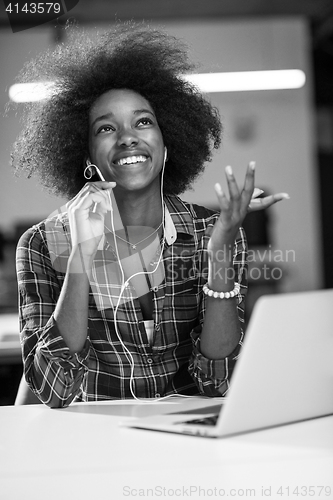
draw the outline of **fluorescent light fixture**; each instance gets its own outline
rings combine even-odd
[[[33,82],[31,83],[21,83],[12,85],[9,90],[9,98],[13,101],[18,103],[29,102],[34,102],[42,100],[47,98],[51,96],[53,92],[54,86],[54,82]]]
[[[236,72],[212,73],[185,75],[183,78],[198,87],[200,91],[207,93],[222,92],[253,91],[264,90],[293,89],[300,88],[304,86],[306,79],[305,73],[301,70],[297,69],[290,69],[288,70],[254,71]],[[54,82],[36,82],[34,83],[25,83],[12,85],[9,90],[9,96],[11,100],[18,103],[27,102],[33,102],[45,99],[51,96],[54,91]]]
[[[290,89],[296,89],[304,86],[306,79],[305,73],[301,70],[297,69],[292,69],[288,70],[253,71],[235,72],[213,73],[186,75],[185,79],[199,88],[203,92],[226,92],[249,91],[267,90]]]

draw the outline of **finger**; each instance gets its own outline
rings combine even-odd
[[[252,199],[250,203],[248,208],[248,212],[260,210],[265,209],[278,202],[283,200],[284,199],[290,199],[290,196],[286,193],[280,193],[272,195],[271,195],[264,198],[256,199]]]
[[[247,168],[242,195],[243,202],[246,207],[247,207],[250,201],[251,197],[253,197],[254,188],[255,172],[255,162],[253,161],[251,162],[250,162]]]
[[[70,200],[66,203],[66,205],[67,209],[73,205],[76,201],[86,193],[89,188],[90,183],[86,183],[78,193]]]
[[[240,198],[240,193],[236,180],[234,176],[233,171],[231,166],[226,166],[225,170],[228,186],[230,197],[230,199],[236,200]]]
[[[107,191],[104,191],[96,187],[92,187],[91,190],[86,193],[79,201],[76,205],[76,208],[82,210],[90,210],[97,204],[96,208],[95,213],[106,213],[110,208],[110,203]]]
[[[90,189],[99,192],[104,196],[105,200],[105,204],[101,204],[95,201],[91,208],[91,213],[105,213],[112,210],[112,204],[110,195],[110,191],[116,186],[116,183],[114,182],[99,181],[97,182],[91,183]]]
[[[77,194],[70,200],[66,203],[66,207],[67,209],[76,201],[86,194],[87,191],[90,191],[95,188],[103,190],[108,190],[112,189],[116,186],[116,182],[98,181],[96,182],[87,182]]]
[[[69,203],[71,203],[77,199],[85,195],[87,191],[92,191],[96,190],[105,191],[112,189],[116,186],[116,182],[96,181],[98,182],[90,182],[86,183],[83,187],[77,194]]]
[[[99,212],[104,213],[105,213],[112,210],[112,205],[110,196],[109,191],[101,191],[101,196],[102,194],[103,198],[102,202],[94,202],[94,204],[92,208],[91,209],[93,213]]]
[[[111,192],[113,188],[113,184],[115,187],[116,183],[112,182],[112,187],[110,187],[107,189],[100,189],[99,185],[94,185],[94,188],[98,191],[105,197],[107,210],[109,211],[113,211],[113,209],[111,197]],[[93,207],[92,212],[95,213],[97,209],[97,204],[95,203]]]
[[[216,194],[217,195],[221,211],[224,211],[229,209],[229,201],[224,193],[220,184],[218,183],[216,183],[214,187]]]
[[[99,192],[103,196],[105,200],[105,204],[101,205],[102,211],[109,210],[112,208],[111,203],[110,191],[116,186],[116,182],[110,182],[98,181],[100,182],[87,183],[84,187],[79,194],[82,199],[82,197],[86,198],[86,193],[95,193]],[[97,211],[97,204],[101,202],[98,201],[94,201],[92,210],[95,214]],[[92,199],[91,197],[87,199]]]

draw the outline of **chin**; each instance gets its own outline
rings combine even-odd
[[[147,190],[159,188],[159,179],[158,182],[143,180],[141,180],[143,181],[120,183],[122,182],[116,181],[118,186],[124,191],[132,192],[147,191]]]

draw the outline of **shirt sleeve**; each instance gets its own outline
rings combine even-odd
[[[82,351],[72,355],[59,331],[54,316],[55,307],[60,294],[63,277],[52,265],[46,242],[40,226],[34,226],[25,233],[20,239],[17,247],[16,256],[19,302],[19,314],[22,350],[25,378],[30,388],[41,401],[51,407],[67,407],[79,392],[84,377],[88,369],[88,360],[90,345],[88,338]]]
[[[240,323],[241,333],[240,340],[236,347],[230,355],[222,359],[208,359],[201,353],[200,346],[200,338],[205,312],[205,303],[206,299],[203,294],[201,305],[200,314],[200,323],[191,333],[193,345],[193,349],[189,365],[189,372],[194,380],[201,394],[211,397],[224,396],[228,391],[232,374],[243,344],[244,332],[244,320],[245,298],[247,291],[247,262],[248,254],[246,238],[243,228],[240,228],[234,246],[233,262],[236,280],[240,285],[240,291],[236,298],[238,317]]]

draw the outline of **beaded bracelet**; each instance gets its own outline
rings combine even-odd
[[[203,292],[207,295],[214,298],[225,299],[233,298],[234,297],[239,294],[240,290],[240,284],[236,282],[233,290],[231,291],[223,292],[219,292],[211,290],[206,283],[203,287]]]

